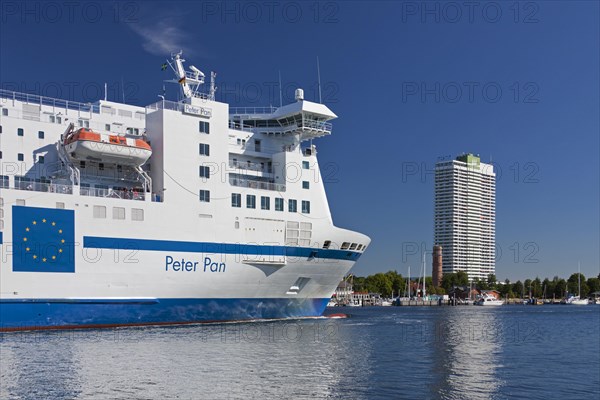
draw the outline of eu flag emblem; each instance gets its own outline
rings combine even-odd
[[[13,271],[28,272],[75,272],[74,225],[74,210],[68,210],[30,207],[12,206],[13,224],[12,229],[13,237]]]

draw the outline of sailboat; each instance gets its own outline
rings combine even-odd
[[[578,263],[578,296],[575,296],[568,299],[567,300],[566,304],[577,305],[588,305],[589,303],[588,299],[587,298],[583,299],[581,299],[581,280],[580,267],[580,263]]]

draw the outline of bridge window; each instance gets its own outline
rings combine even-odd
[[[326,240],[325,242],[324,240],[323,249],[329,249],[330,245],[331,245],[331,241],[330,240]]]

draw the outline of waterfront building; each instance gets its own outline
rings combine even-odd
[[[442,273],[466,272],[470,281],[475,278],[487,279],[488,274],[495,274],[495,173],[492,165],[480,162],[480,157],[472,154],[464,154],[452,160],[442,160],[435,165],[434,244],[442,247]]]

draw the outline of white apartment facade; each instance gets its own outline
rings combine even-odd
[[[475,278],[486,279],[489,274],[495,274],[495,174],[493,165],[480,162],[480,157],[472,154],[464,154],[453,160],[447,160],[436,163],[435,172],[434,243],[442,247],[442,273],[467,272],[470,281]]]

